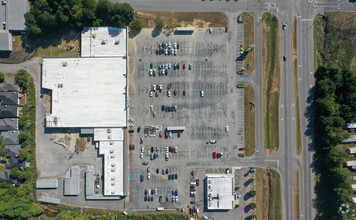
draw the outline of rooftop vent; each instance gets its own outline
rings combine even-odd
[[[116,40],[115,41],[115,45],[118,45],[120,42],[120,40],[118,39]]]

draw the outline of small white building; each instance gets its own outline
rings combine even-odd
[[[353,148],[349,148],[348,151],[350,154],[356,154],[356,147],[351,147]]]
[[[356,190],[356,184],[352,184],[352,188],[355,192]]]
[[[234,185],[233,180],[233,176],[229,175],[224,175],[218,174],[220,175],[207,175],[206,178],[205,188],[206,194],[205,202],[208,210],[226,210],[233,209],[234,207],[235,197],[233,193],[233,187]]]
[[[354,161],[347,161],[347,166],[352,168],[352,169],[356,170],[356,160],[352,160]]]

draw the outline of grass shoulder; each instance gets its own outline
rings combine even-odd
[[[244,118],[245,124],[244,122],[245,142],[245,152],[246,156],[252,156],[255,152],[255,91],[253,86],[251,85],[245,84],[244,89]]]
[[[263,89],[264,129],[264,146],[266,153],[271,154],[276,153],[279,149],[279,109],[280,87],[280,78],[279,45],[280,33],[279,24],[278,20],[276,16],[268,12],[265,12],[262,17],[263,45]]]
[[[255,51],[253,47],[255,44],[254,40],[255,36],[254,29],[255,29],[254,22],[254,17],[251,13],[247,12],[244,12],[239,16],[238,21],[239,23],[243,23],[244,27],[244,70],[243,74],[250,74],[254,72],[255,66]],[[251,48],[248,47],[251,46]]]
[[[281,179],[278,171],[273,169],[265,168],[256,168],[256,200],[257,210],[256,208],[257,219],[283,219],[282,210],[282,196]]]

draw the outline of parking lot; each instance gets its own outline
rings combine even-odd
[[[243,147],[243,89],[238,89],[234,73],[228,73],[226,63],[228,47],[227,38],[224,28],[213,28],[210,34],[209,29],[195,29],[194,34],[179,34],[171,33],[167,36],[164,32],[157,36],[152,36],[152,30],[142,30],[134,39],[130,39],[129,46],[130,61],[129,70],[129,115],[131,130],[129,141],[136,148],[130,151],[130,199],[131,207],[137,209],[151,209],[161,206],[168,208],[177,208],[186,207],[190,202],[189,195],[189,184],[191,180],[190,168],[221,166],[229,160],[236,160],[240,147]],[[198,189],[196,197],[203,198],[203,175]],[[167,132],[166,127],[185,126],[185,130],[174,130]],[[177,174],[177,178],[169,180],[171,174]],[[162,173],[162,169],[168,169],[168,175]],[[171,55],[166,54],[170,44]],[[150,167],[150,180],[146,170]],[[148,196],[150,189],[153,196]],[[175,195],[178,190],[178,201]]]

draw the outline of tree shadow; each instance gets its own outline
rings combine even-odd
[[[162,33],[162,29],[160,29],[156,27],[156,28],[153,29],[151,35],[153,38],[157,37],[158,36]]]
[[[137,36],[141,31],[142,30],[130,29],[129,34],[128,32],[129,38],[133,38]]]
[[[248,205],[244,207],[244,212],[247,213],[251,210],[251,206],[249,205]]]

